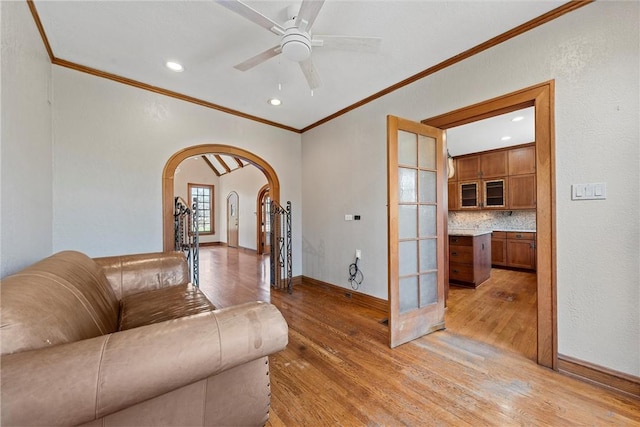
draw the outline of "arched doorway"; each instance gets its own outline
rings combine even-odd
[[[186,159],[191,157],[210,153],[217,154],[224,154],[241,158],[251,163],[264,173],[270,189],[270,195],[272,200],[279,202],[279,181],[274,169],[265,161],[261,158],[250,152],[240,148],[227,145],[215,144],[205,144],[185,148],[179,151],[170,157],[163,170],[162,183],[162,204],[163,226],[163,251],[172,251],[174,248],[174,234],[173,221],[174,199],[174,177],[176,169],[181,162]]]

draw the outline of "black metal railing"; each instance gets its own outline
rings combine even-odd
[[[287,202],[287,207],[284,208],[274,201],[271,201],[270,216],[271,232],[270,275],[271,286],[276,289],[285,290],[289,293],[293,292],[292,281],[292,239],[291,216],[291,201]]]
[[[197,198],[193,198],[193,203],[191,209],[181,197],[175,197],[174,202],[174,246],[175,250],[184,252],[187,258],[190,274],[190,280],[193,285],[199,288],[199,236]]]

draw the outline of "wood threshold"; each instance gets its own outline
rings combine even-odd
[[[388,301],[362,293],[351,289],[345,288],[302,275],[301,283],[312,285],[321,289],[333,296],[343,300],[352,302],[361,306],[374,309],[386,313],[388,312]]]
[[[593,364],[566,355],[558,354],[558,370],[562,373],[579,379],[615,390],[635,397],[640,398],[640,377],[638,377]]]
[[[412,83],[517,36],[593,2],[595,0],[572,0],[546,13],[486,41],[403,80],[305,127],[300,129],[248,114],[200,99],[124,77],[55,57],[33,0],[26,0],[49,57],[52,64],[82,72],[103,78],[191,103],[285,130],[301,134],[336,118]]]

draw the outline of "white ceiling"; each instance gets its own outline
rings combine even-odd
[[[535,142],[535,110],[533,106],[524,109],[459,126],[447,129],[447,146],[450,154],[455,157],[461,155],[528,143]],[[520,121],[512,121],[515,117],[523,117]]]
[[[326,1],[313,25],[311,33],[320,34],[382,37],[382,45],[378,54],[314,48],[312,57],[323,84],[312,94],[297,64],[279,56],[244,72],[236,70],[233,66],[277,44],[279,37],[212,1],[52,1],[36,0],[35,5],[55,57],[200,99],[237,111],[298,129],[302,129],[342,109],[561,5],[566,2],[549,0],[471,1],[410,1],[388,0]],[[247,1],[249,5],[275,21],[284,23],[286,7],[297,2],[275,1]],[[164,65],[169,59],[183,63],[185,71],[181,73],[170,72]],[[274,107],[266,103],[271,96],[281,98],[282,106]]]

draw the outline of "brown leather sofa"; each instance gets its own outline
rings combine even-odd
[[[270,398],[268,356],[287,347],[288,327],[280,312],[270,303],[254,302],[216,310],[201,292],[189,284],[186,260],[182,253],[157,253],[92,259],[79,252],[65,250],[1,280],[1,419],[1,425],[83,425],[87,426],[214,425],[227,426],[264,425],[268,419]]]

